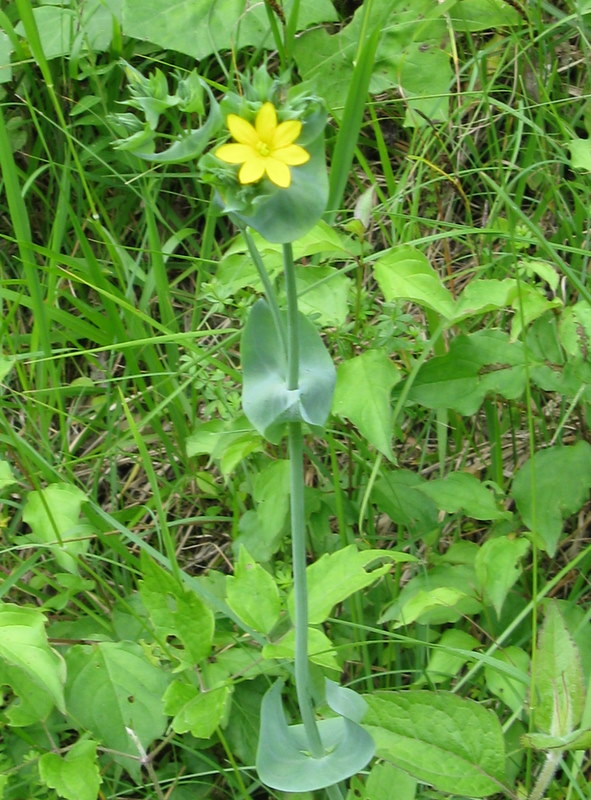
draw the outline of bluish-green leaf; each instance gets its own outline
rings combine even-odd
[[[265,300],[258,300],[252,308],[244,332],[242,342],[242,357],[244,378],[243,395],[243,406],[245,414],[257,430],[268,439],[275,442],[280,439],[287,422],[299,420],[316,427],[322,427],[330,412],[335,381],[335,368],[315,326],[301,313],[298,318],[300,353],[298,390],[288,390],[287,358],[281,338],[275,327],[274,320]]]
[[[274,789],[291,792],[315,791],[333,785],[355,774],[365,767],[373,755],[375,750],[372,738],[359,724],[366,708],[363,699],[354,692],[327,680],[327,705],[340,716],[318,721],[318,729],[325,752],[324,756],[316,758],[311,755],[304,728],[301,724],[288,726],[283,708],[281,694],[283,682],[276,682],[264,696],[261,711],[261,725],[256,763],[257,771],[262,782]]]

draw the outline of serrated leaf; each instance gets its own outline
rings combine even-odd
[[[350,545],[331,554],[324,554],[307,568],[306,572],[308,587],[308,611],[310,624],[319,624],[328,618],[333,607],[347,598],[357,591],[373,583],[390,570],[393,563],[417,561],[415,557],[409,554],[390,550],[372,550],[358,551],[355,545]],[[288,607],[293,619],[294,611],[294,596],[293,589],[288,598]],[[372,564],[376,565],[369,569]]]
[[[528,552],[531,544],[524,538],[517,539],[513,537],[503,536],[488,540],[479,548],[475,564],[476,575],[486,598],[491,602],[499,618],[508,592],[520,576],[521,570],[518,565]]]
[[[63,659],[49,647],[45,627],[46,616],[36,609],[22,607],[12,604],[0,603],[0,656],[9,666],[17,669],[48,694],[59,710],[65,713],[63,686],[65,678],[65,671]],[[18,694],[22,686],[22,681],[15,688]],[[10,676],[12,670],[7,672]]]
[[[551,556],[555,555],[563,526],[563,520],[580,509],[588,498],[588,493],[591,486],[591,445],[582,440],[571,446],[555,446],[539,451],[518,470],[514,478],[511,493],[524,522],[531,531],[538,545]]]
[[[231,694],[231,689],[228,685],[202,691],[191,685],[175,680],[168,688],[164,696],[165,709],[166,713],[174,717],[172,723],[173,730],[178,733],[190,733],[197,738],[209,739],[223,720]]]
[[[74,645],[67,653],[68,678],[66,684],[67,711],[78,728],[88,731],[105,746],[115,751],[112,757],[137,780],[141,776],[138,747],[125,728],[131,728],[146,752],[154,740],[164,733],[167,723],[163,708],[162,698],[169,681],[167,673],[147,659],[141,647],[133,642],[102,642],[95,645]]]
[[[535,727],[541,732],[560,737],[570,734],[581,720],[585,699],[585,686],[578,649],[568,631],[556,604],[551,602],[547,607],[546,615],[539,635],[536,659],[536,668],[533,685],[536,693],[531,699]]]
[[[59,796],[71,800],[96,800],[102,780],[100,776],[96,755],[97,743],[90,740],[79,740],[68,751],[64,758],[54,753],[44,753],[39,760],[39,772],[42,782],[47,786],[55,790]]]
[[[432,785],[440,791],[480,798],[498,792],[502,787],[505,769],[505,750],[502,729],[495,715],[475,702],[445,692],[406,691],[402,692],[379,692],[364,696],[370,708],[364,720],[364,726],[374,736],[378,754],[421,781]]]
[[[238,559],[233,576],[228,576],[226,583],[226,599],[229,606],[245,623],[255,630],[264,633],[269,633],[278,620],[281,608],[281,602],[278,588],[272,576],[261,566],[255,562],[243,545],[240,549]]]
[[[65,483],[54,483],[42,490],[29,492],[23,510],[23,519],[32,529],[30,536],[34,541],[47,545],[62,568],[75,574],[79,572],[76,557],[88,551],[93,530],[88,524],[80,521],[82,504],[87,501],[86,495],[75,486]]]
[[[391,390],[400,380],[399,372],[384,350],[369,350],[364,353],[339,365],[333,403],[333,412],[340,417],[351,420],[368,441],[391,460],[394,461],[391,441],[393,433]]]
[[[452,295],[444,286],[439,276],[422,252],[411,246],[405,245],[396,248],[374,262],[374,275],[385,298],[389,302],[396,300],[409,300],[436,312],[445,318],[453,317],[455,304]]]
[[[179,658],[186,666],[193,667],[208,656],[211,650],[214,628],[214,618],[212,610],[205,605],[198,595],[178,583],[177,579],[142,552],[141,561],[143,577],[140,583],[140,595],[158,634],[165,636],[174,636],[182,643],[185,653],[176,652]]]

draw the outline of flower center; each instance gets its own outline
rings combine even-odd
[[[256,149],[262,157],[267,157],[271,154],[271,149],[269,145],[263,141],[259,141],[256,145]]]

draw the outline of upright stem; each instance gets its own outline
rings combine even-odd
[[[296,421],[288,423],[288,437],[290,469],[292,554],[295,603],[295,679],[297,699],[311,754],[315,757],[322,757],[324,751],[316,723],[309,685],[308,640],[308,606],[306,572],[306,549],[303,462],[303,438],[301,422]],[[290,244],[284,244],[283,250],[287,303],[288,390],[297,390],[299,383],[299,349],[297,296],[292,248]]]

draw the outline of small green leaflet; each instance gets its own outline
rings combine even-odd
[[[44,753],[39,760],[39,773],[42,781],[49,787],[55,789],[58,795],[69,800],[97,800],[101,780],[97,759],[97,742],[81,739],[70,748],[64,757],[54,753]]]

